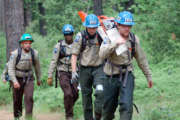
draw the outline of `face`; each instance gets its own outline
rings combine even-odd
[[[73,41],[73,34],[68,34],[70,35],[64,35],[66,42],[66,43],[71,44]]]
[[[94,35],[96,33],[97,27],[95,28],[87,28],[87,31],[90,35]]]
[[[31,47],[32,42],[30,41],[25,41],[21,43],[21,45],[22,49],[23,49],[27,52],[29,52]]]
[[[119,24],[117,24],[117,27],[120,34],[124,37],[128,37],[130,31],[132,26],[125,25]]]

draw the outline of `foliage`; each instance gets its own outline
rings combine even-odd
[[[148,89],[144,76],[135,63],[136,86],[134,99],[140,110],[140,114],[133,113],[135,120],[178,120],[180,117],[180,102],[178,101],[180,98],[180,94],[176,91],[180,91],[180,83],[178,80],[180,76],[178,73],[180,66],[179,58],[180,54],[180,29],[179,25],[180,17],[180,9],[178,0],[169,1],[171,0],[135,0],[135,4],[130,7],[129,10],[133,11],[136,24],[132,29],[133,32],[138,35],[142,47],[147,54],[147,57],[149,61],[153,76],[154,86],[152,89]],[[46,82],[48,69],[52,55],[53,46],[61,39],[64,39],[61,31],[62,25],[69,23],[73,25],[76,33],[84,28],[80,19],[77,13],[80,9],[88,13],[93,13],[93,4],[91,0],[43,0],[25,0],[25,5],[32,4],[33,22],[26,28],[26,32],[31,33],[35,41],[33,44],[33,48],[38,49],[41,62],[42,76],[43,85],[40,87],[35,86],[35,92],[34,96],[35,102],[35,109],[47,109],[53,112],[58,111],[64,112],[63,99],[63,94],[60,88],[56,89],[52,87],[47,86]],[[127,0],[104,0],[103,5],[104,14],[108,16],[116,17],[119,11],[124,10],[123,2],[127,2]],[[1,50],[0,59],[0,72],[2,73],[6,60],[6,43],[4,34],[0,32],[0,52]],[[11,95],[8,91],[8,84],[4,85],[1,81],[0,86],[1,95],[0,98],[0,105],[11,103],[12,101]],[[39,35],[39,19],[44,18],[46,21],[47,36],[43,36]],[[76,118],[80,118],[82,115],[82,106],[81,95],[80,98],[76,104],[75,111]],[[42,2],[46,12],[45,16],[39,15],[38,2]]]

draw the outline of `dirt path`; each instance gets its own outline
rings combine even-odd
[[[56,113],[39,113],[35,112],[34,114],[35,120],[64,120],[64,116],[61,112],[60,114]],[[0,109],[0,120],[13,120],[13,112],[10,112],[6,107],[5,109],[4,107]],[[25,120],[23,118],[23,116],[21,120]]]

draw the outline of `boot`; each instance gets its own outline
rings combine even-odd
[[[66,120],[73,120],[73,117],[67,117]]]
[[[101,113],[99,113],[95,112],[95,120],[101,120],[101,115],[102,117]]]

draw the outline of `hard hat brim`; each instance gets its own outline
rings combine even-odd
[[[95,28],[99,26],[101,24],[99,23],[95,25],[86,25],[85,21],[83,24],[83,26],[84,26],[88,28]]]
[[[114,21],[118,23],[119,23],[119,24],[132,26],[135,25],[135,22],[124,22],[117,20]]]

